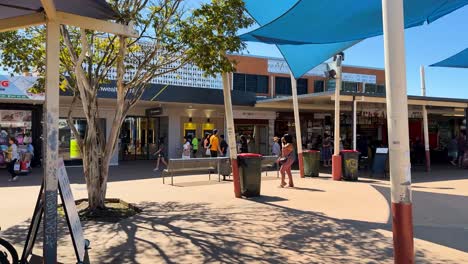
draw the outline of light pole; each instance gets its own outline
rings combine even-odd
[[[412,209],[411,178],[411,171],[409,145],[408,108],[406,82],[406,74],[404,26],[403,0],[382,0],[383,23],[385,59],[386,83],[387,115],[389,147],[391,189],[392,213],[393,224],[394,262],[398,264],[414,263],[414,255]]]
[[[429,140],[428,118],[428,116],[427,109],[425,105],[423,105],[422,108],[423,123],[424,131],[425,154],[426,160],[425,158],[426,164],[426,170],[428,173],[431,169],[430,153]],[[422,96],[426,96],[425,75],[424,65],[420,67],[421,83],[421,94]]]
[[[336,81],[335,90],[335,98],[334,135],[334,153],[332,159],[332,178],[337,181],[341,180],[342,172],[342,159],[340,155],[340,92],[342,85],[342,61],[344,58],[344,54],[341,52],[334,56],[335,65],[336,69],[335,83]]]

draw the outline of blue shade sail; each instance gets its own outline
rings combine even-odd
[[[82,16],[100,19],[112,19],[117,16],[105,0],[53,0],[57,10]],[[0,0],[0,19],[10,18],[38,13],[43,11],[41,0]]]
[[[296,79],[298,79],[310,70],[319,65],[337,53],[350,47],[360,41],[351,41],[346,42],[327,44],[286,45],[277,44],[276,46],[282,54],[293,74]],[[270,22],[288,11],[299,0],[244,0],[247,11],[257,22],[258,24],[263,25]],[[272,5],[275,5],[273,9]]]
[[[243,35],[242,39],[246,41],[254,41],[275,44],[293,44],[291,45],[334,43],[348,41],[359,40],[383,34],[382,7],[382,0],[299,0],[286,12],[261,27]],[[432,22],[468,4],[468,0],[404,0],[405,29]],[[277,1],[272,0],[268,6],[264,1],[249,1],[248,10],[259,10],[274,9]]]
[[[433,64],[429,66],[433,67],[443,67],[462,68],[468,68],[468,48],[442,61]]]

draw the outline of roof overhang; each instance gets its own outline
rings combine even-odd
[[[27,14],[0,19],[0,32],[15,30],[45,24],[48,20],[56,22],[60,24],[74,26],[90,30],[92,30],[130,37],[138,37],[138,32],[133,28],[133,24],[127,25],[116,23],[101,19],[69,13],[69,12],[58,11],[52,0],[41,0],[43,10]]]
[[[334,106],[335,96],[333,91],[328,92],[307,94],[298,96],[299,109],[303,110],[334,110]],[[466,99],[445,98],[433,97],[416,96],[408,95],[408,105],[413,106],[427,106],[441,108],[450,108],[463,109],[468,108],[468,100]],[[257,101],[255,108],[262,108],[284,110],[292,110],[292,96],[282,97]],[[362,102],[381,104],[386,104],[386,98],[383,96],[378,96],[362,94],[355,94],[345,93],[340,96],[340,102],[352,102],[355,100]],[[352,104],[345,104],[343,111],[345,111],[350,107],[345,107]]]

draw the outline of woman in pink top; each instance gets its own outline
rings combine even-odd
[[[288,134],[285,134],[282,139],[282,142],[283,146],[281,155],[279,159],[279,161],[281,166],[280,170],[281,176],[281,183],[280,187],[282,187],[282,188],[286,186],[285,178],[285,174],[289,175],[288,176],[289,182],[289,187],[294,187],[293,179],[292,176],[291,167],[295,161],[295,157],[292,136]]]

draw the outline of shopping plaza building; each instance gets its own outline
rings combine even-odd
[[[115,165],[122,161],[155,159],[153,154],[158,148],[158,139],[164,139],[168,158],[180,158],[184,135],[190,135],[199,138],[216,128],[224,135],[225,126],[222,82],[220,77],[207,77],[196,67],[189,65],[171,73],[154,79],[136,106],[129,114],[122,127],[118,146],[111,163]],[[251,151],[269,155],[273,135],[295,134],[295,125],[292,108],[291,82],[287,65],[284,59],[237,55],[232,57],[238,62],[236,72],[231,75],[234,121],[237,136],[246,135],[254,139]],[[387,130],[385,96],[385,71],[381,69],[344,65],[343,70],[343,82],[341,96],[341,135],[345,148],[352,147],[353,107],[357,110],[357,133],[381,145],[387,145]],[[36,158],[42,155],[42,123],[44,96],[30,91],[38,77],[28,76],[0,76],[0,145],[6,145],[9,135],[18,138],[20,147],[31,141],[35,147]],[[451,137],[466,129],[466,115],[468,107],[468,99],[441,98],[417,96],[408,96],[410,140],[423,139],[422,106],[426,106],[429,114],[429,142],[434,162],[445,155],[445,149]],[[335,80],[325,78],[329,66],[325,63],[310,71],[297,81],[302,138],[305,148],[310,148],[314,138],[327,134],[333,136]],[[61,91],[60,108],[59,152],[69,166],[81,164],[80,152],[66,121],[72,99],[69,93]],[[107,136],[113,120],[116,92],[115,81],[102,85],[98,93],[101,129]],[[73,109],[74,123],[80,133],[84,133],[87,124],[79,103]]]

